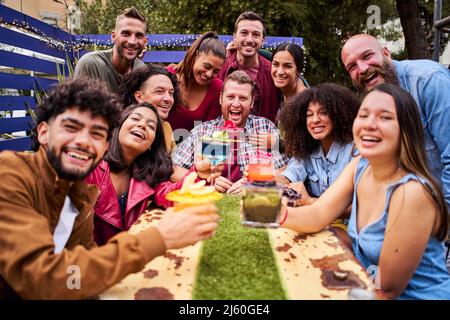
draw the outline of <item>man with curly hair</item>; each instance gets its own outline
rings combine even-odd
[[[55,88],[38,108],[37,126],[34,131],[34,148],[37,152],[15,152],[5,151],[0,154],[0,175],[2,179],[0,186],[0,248],[0,299],[22,298],[29,299],[83,299],[95,296],[121,280],[126,275],[140,271],[148,261],[172,248],[179,248],[209,237],[217,226],[214,206],[206,206],[181,214],[166,214],[157,226],[148,229],[135,236],[124,232],[117,235],[100,248],[95,246],[93,235],[93,208],[99,191],[94,185],[88,186],[83,180],[97,165],[108,148],[110,138],[121,111],[121,106],[114,94],[110,93],[102,83],[91,79],[68,80]],[[213,215],[201,215],[205,210]]]

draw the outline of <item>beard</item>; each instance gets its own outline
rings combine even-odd
[[[130,57],[126,55],[125,56],[124,49],[118,44],[116,44],[117,51],[118,53],[121,58],[126,60],[130,62],[134,62],[136,58],[140,55],[143,50],[143,48],[137,51],[136,55],[132,58],[130,60]]]
[[[361,95],[365,95],[375,87],[369,89],[366,85],[364,81],[370,78],[374,75],[379,74],[383,80],[382,84],[383,83],[388,83],[396,85],[399,85],[399,82],[396,70],[393,64],[389,62],[386,58],[383,58],[383,63],[381,67],[374,66],[370,67],[367,71],[361,74],[359,79],[352,81],[353,85],[357,91]]]
[[[52,166],[56,172],[59,178],[68,181],[79,181],[83,180],[94,170],[98,163],[93,163],[86,171],[76,170],[69,171],[64,168],[61,159],[61,153],[58,157],[54,148],[47,148],[46,154],[49,161]],[[96,155],[91,154],[92,158],[96,160]],[[85,150],[78,149],[81,151],[86,152]]]

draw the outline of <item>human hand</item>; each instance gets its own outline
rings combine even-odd
[[[217,206],[210,204],[206,205],[192,206],[174,212],[173,208],[168,208],[157,226],[156,226],[165,242],[167,249],[176,249],[185,247],[194,244],[199,241],[207,239],[213,236],[218,224],[219,217],[217,213]]]
[[[241,178],[241,179],[237,181],[230,186],[226,192],[228,194],[230,194],[237,195],[242,193],[242,183],[244,182],[244,178]]]
[[[220,176],[214,180],[214,185],[217,191],[224,193],[228,192],[227,191],[233,184],[231,181],[226,178],[222,176]]]
[[[226,47],[226,56],[227,58],[233,54],[237,49],[237,46],[235,42],[233,41],[232,41],[228,43]]]
[[[214,184],[215,179],[219,177],[224,167],[223,163],[215,165],[211,164],[211,162],[207,159],[200,159],[195,162],[195,168],[198,175],[201,179],[206,179],[208,183]]]
[[[313,203],[317,198],[311,197],[307,191],[305,186],[303,182],[295,182],[289,184],[288,187],[293,189],[298,192],[301,196],[300,200],[299,201],[300,205],[308,205]]]
[[[259,133],[255,135],[250,135],[248,139],[249,143],[255,146],[258,150],[265,151],[271,150],[275,144],[276,140],[276,137],[270,133]]]

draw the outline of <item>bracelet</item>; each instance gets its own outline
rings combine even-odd
[[[280,225],[283,225],[286,221],[288,214],[288,210],[286,207],[285,215],[283,219],[280,223]]]

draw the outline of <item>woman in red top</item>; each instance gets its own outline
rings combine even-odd
[[[226,52],[225,46],[215,32],[210,31],[199,37],[188,50],[184,59],[177,65],[173,67],[168,67],[168,70],[175,74],[180,84],[181,96],[181,103],[171,110],[167,120],[174,131],[175,142],[179,143],[182,139],[188,135],[190,130],[196,125],[201,122],[214,119],[221,115],[221,109],[219,103],[219,98],[222,85],[222,81],[216,77],[221,68],[225,60]]]
[[[122,112],[118,127],[114,129],[108,152],[96,168],[86,179],[87,184],[96,184],[100,192],[94,208],[94,239],[98,245],[104,244],[113,236],[123,230],[128,230],[131,226],[146,209],[150,199],[155,201],[158,206],[167,207],[171,204],[164,197],[169,192],[180,188],[184,179],[174,184],[168,181],[173,171],[171,158],[166,151],[162,123],[157,110],[153,105],[145,102],[130,106]],[[203,162],[197,162],[190,171],[198,169],[197,172],[200,178],[209,178],[209,166]]]

